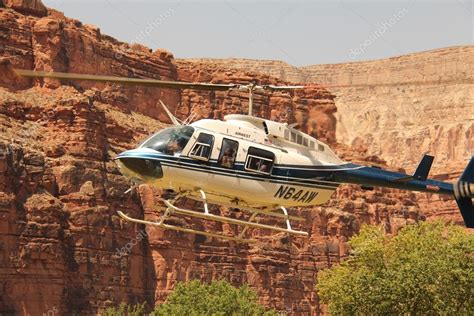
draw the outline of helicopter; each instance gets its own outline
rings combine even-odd
[[[326,204],[339,186],[346,183],[359,185],[364,189],[383,187],[453,196],[457,203],[466,226],[474,229],[474,208],[472,202],[474,195],[474,156],[470,161],[457,182],[453,184],[428,178],[434,157],[425,153],[413,174],[390,171],[374,166],[367,166],[344,161],[337,156],[328,145],[313,137],[296,129],[294,124],[281,123],[253,116],[253,97],[256,90],[290,90],[303,89],[308,86],[283,86],[250,84],[232,84],[200,83],[66,73],[14,69],[17,74],[24,77],[90,81],[153,86],[167,88],[226,91],[232,89],[249,91],[249,115],[237,114],[226,115],[223,120],[202,119],[189,124],[176,118],[160,99],[160,103],[173,125],[151,135],[133,149],[122,152],[114,158],[121,173],[133,183],[127,194],[141,184],[147,184],[171,193],[163,201],[166,208],[157,221],[133,218],[121,211],[117,214],[123,219],[131,222],[239,242],[251,242],[245,235],[249,228],[270,230],[297,236],[308,236],[308,232],[292,229],[292,221],[305,221],[301,217],[290,215],[287,208],[304,207]],[[167,222],[172,214],[231,224],[243,227],[238,234],[232,235],[174,225]],[[240,210],[249,214],[245,220],[211,213],[209,205],[217,205]],[[188,199],[203,203],[202,212],[176,206],[181,199]],[[260,223],[261,218],[274,218],[281,221],[283,225],[271,225]]]

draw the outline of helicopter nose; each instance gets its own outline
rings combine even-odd
[[[139,180],[144,181],[151,181],[159,179],[163,177],[163,173],[162,168],[160,162],[152,160],[141,158],[122,157],[118,157],[117,159],[120,170],[123,175]]]

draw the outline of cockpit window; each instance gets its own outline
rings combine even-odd
[[[172,127],[161,130],[150,138],[144,142],[138,147],[143,147],[150,148],[168,155],[173,155],[181,153],[184,148],[190,139],[194,131],[194,128],[190,126],[181,126],[177,127]]]

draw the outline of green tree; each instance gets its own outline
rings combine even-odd
[[[117,307],[110,307],[106,309],[99,314],[102,316],[141,316],[145,315],[145,303],[133,305],[127,305],[127,304],[123,302]]]
[[[197,280],[186,282],[178,283],[173,291],[168,297],[166,302],[156,307],[154,311],[151,315],[155,316],[168,315],[189,315],[187,316],[207,315],[277,315],[276,311],[265,311],[265,308],[258,303],[258,297],[255,291],[254,291],[246,285],[237,288],[223,280],[213,282],[209,284],[204,284]]]
[[[321,300],[328,305],[330,314],[338,315],[474,315],[474,235],[461,227],[440,222],[421,222],[414,225],[409,225],[400,230],[396,236],[384,235],[380,228],[364,226],[358,235],[351,238],[349,242],[352,250],[351,255],[339,265],[319,272],[317,286]]]

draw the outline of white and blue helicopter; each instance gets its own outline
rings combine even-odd
[[[248,228],[266,229],[301,236],[308,236],[306,232],[293,229],[289,220],[300,221],[305,219],[288,214],[287,208],[321,205],[327,202],[338,187],[343,183],[358,184],[363,188],[384,187],[454,196],[467,227],[474,228],[474,210],[472,202],[474,195],[474,156],[456,184],[427,179],[434,157],[425,155],[412,175],[346,162],[340,159],[328,145],[298,130],[294,126],[252,116],[253,92],[259,90],[283,90],[302,89],[306,86],[282,86],[247,84],[221,84],[180,82],[145,79],[22,70],[15,70],[20,76],[50,78],[66,80],[87,80],[183,89],[218,90],[241,89],[249,92],[249,115],[234,114],[225,116],[224,120],[204,119],[188,124],[183,124],[160,102],[174,125],[159,131],[146,139],[134,149],[120,153],[115,159],[122,173],[135,184],[128,192],[138,185],[145,183],[173,193],[162,202],[167,206],[157,222],[128,217],[124,212],[117,212],[124,220],[169,229],[242,242],[250,242],[245,233]],[[243,227],[237,235],[231,236],[220,233],[193,229],[166,222],[172,214],[180,215],[233,224]],[[209,203],[249,212],[245,220],[215,214],[209,211]],[[181,208],[175,205],[183,198],[202,202],[204,207],[202,211]],[[274,217],[283,221],[281,226],[263,224],[258,221],[263,217]]]

